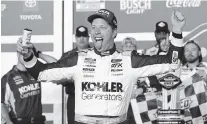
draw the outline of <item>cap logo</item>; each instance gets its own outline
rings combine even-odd
[[[161,22],[157,25],[160,27],[164,27],[165,25],[165,23]]]
[[[85,30],[85,28],[84,27],[80,27],[78,30],[81,32],[84,32]]]
[[[101,15],[105,15],[105,16],[109,17],[110,13],[108,11],[104,10],[100,10],[95,13],[97,13]]]

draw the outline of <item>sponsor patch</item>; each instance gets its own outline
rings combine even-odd
[[[89,64],[96,64],[96,59],[90,58],[85,58],[84,63]]]
[[[122,64],[124,63],[112,63],[111,66],[111,68],[122,68]]]
[[[92,75],[84,74],[83,77],[87,77],[85,78],[89,77],[87,78],[94,77],[94,75]]]
[[[118,82],[110,82],[112,83],[106,82],[82,82],[82,91],[94,91],[109,92],[123,92],[123,87],[122,83]]]
[[[83,65],[86,67],[96,67],[96,65]]]
[[[83,73],[94,73],[95,72],[95,68],[83,68]]]
[[[122,76],[123,74],[124,73],[120,73],[116,74],[112,74],[112,76]]]
[[[18,85],[24,83],[24,82],[21,76],[15,76],[13,79],[16,85]]]
[[[112,58],[111,63],[117,63],[122,61],[122,59],[113,59]]]
[[[123,100],[123,98],[121,94],[121,93],[125,91],[123,91],[123,87],[122,83],[118,82],[82,82],[82,99],[85,100],[114,100],[119,101]]]
[[[23,98],[27,98],[27,97],[36,95],[40,94],[41,90],[40,92],[41,88],[39,83],[33,83],[35,84],[31,84],[24,86],[23,86],[19,88],[18,89],[20,94],[20,98],[25,99]]]
[[[111,72],[118,72],[123,71],[123,69],[111,69]]]

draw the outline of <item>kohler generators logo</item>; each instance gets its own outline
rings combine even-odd
[[[120,0],[120,10],[125,11],[126,11],[127,14],[141,14],[145,12],[146,10],[150,10],[151,8],[151,0]]]
[[[119,82],[82,82],[82,94],[81,96],[83,100],[109,100],[122,101],[123,99],[122,93],[124,92],[123,88],[123,84]]]

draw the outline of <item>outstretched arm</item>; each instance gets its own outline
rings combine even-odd
[[[44,64],[37,60],[37,59],[32,53],[27,59],[26,57],[24,64],[28,71],[34,78],[38,79],[38,81],[58,81],[64,79],[70,79],[72,78],[74,73],[75,73],[76,69],[77,66],[74,66],[70,67],[66,65],[65,61],[66,60],[62,60],[54,63],[46,64]],[[50,66],[52,67],[47,67]]]
[[[179,66],[179,64],[155,64],[153,65],[145,66],[140,68],[132,69],[133,71],[132,70],[132,75],[134,75],[136,79],[143,77],[146,77],[156,75],[161,74],[172,71],[176,70]]]
[[[49,55],[41,53],[39,53],[39,58],[43,60],[48,63],[58,62],[57,61],[57,59]]]
[[[31,44],[27,44],[27,46],[23,46],[21,42],[21,39],[19,39],[19,41],[17,43],[17,51],[23,55],[24,59],[24,64],[27,69],[27,70],[31,75],[33,77],[37,80],[40,73],[41,72],[50,69],[56,68],[71,67],[76,65],[77,63],[78,58],[78,54],[79,53],[75,52],[66,58],[59,60],[59,61],[47,64],[44,64],[39,61],[38,60],[34,54],[32,50],[33,49],[33,45]],[[74,70],[70,72],[73,73]],[[65,76],[63,75],[62,75],[63,77]]]

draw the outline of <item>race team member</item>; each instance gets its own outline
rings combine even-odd
[[[129,51],[130,51],[131,54],[131,51],[136,50],[137,50],[136,42],[137,42],[135,38],[131,37],[127,37],[123,39],[122,44],[122,52],[125,51],[123,52]]]
[[[167,54],[171,44],[173,43],[169,40],[167,40],[165,39],[169,39],[170,33],[167,22],[161,21],[160,21],[156,23],[155,30],[155,36],[157,43],[155,46],[147,50],[146,51],[145,55],[165,55]],[[173,32],[175,32],[179,34],[181,34],[184,26],[185,26],[186,21],[185,17],[179,12],[177,11],[172,13],[171,20],[173,27]],[[156,76],[152,76],[147,78],[146,79],[147,85],[151,87],[153,91],[159,91],[161,90],[161,86],[158,82],[158,80]],[[182,41],[176,43],[177,46],[183,46],[184,44],[184,42]],[[143,90],[146,91],[146,89]]]
[[[160,65],[155,63],[170,63],[173,51],[177,51],[179,52],[184,49],[181,47],[171,46],[167,55],[163,56],[141,56],[134,51],[133,51],[131,56],[124,56],[116,51],[116,47],[114,43],[114,39],[117,34],[117,23],[115,15],[111,11],[104,9],[100,9],[94,15],[89,16],[88,20],[91,24],[91,37],[93,41],[94,45],[94,49],[89,49],[86,51],[75,53],[61,61],[57,63],[47,64],[45,65],[37,61],[36,57],[30,52],[24,54],[25,64],[28,70],[33,76],[39,80],[56,81],[65,78],[69,79],[73,78],[75,81],[75,98],[76,102],[75,113],[75,121],[78,123],[115,123],[117,124],[126,121],[126,114],[134,85],[139,77],[143,77],[156,74],[161,72],[168,71],[170,65],[166,64]],[[18,51],[24,49],[19,43]],[[174,38],[174,42],[183,39],[178,39]],[[174,32],[173,36],[180,36],[180,34],[175,34]],[[138,69],[132,69],[132,67],[136,68]],[[183,57],[180,54],[179,57]]]
[[[88,28],[84,26],[78,26],[76,29],[75,37],[76,43],[76,47],[70,51],[69,51],[65,53],[61,56],[61,59],[63,59],[69,56],[70,56],[71,53],[84,50],[90,48],[91,48],[89,44],[89,37]]]
[[[40,82],[36,81],[27,71],[23,63],[23,57],[19,54],[21,53],[17,52],[18,60],[18,61],[17,65],[14,65],[12,69],[6,74],[1,78],[1,113],[2,121],[3,121],[7,124],[44,124],[45,118],[42,114],[41,92],[41,86]]]
[[[183,65],[181,68],[181,73],[180,77],[182,82],[181,87],[181,88],[185,88],[183,91],[182,89],[180,94],[185,94],[183,100],[183,97],[179,98],[183,101],[181,103],[189,103],[187,104],[181,104],[181,109],[185,109],[185,115],[184,119],[186,123],[195,124],[206,124],[207,122],[206,118],[207,114],[207,66],[203,64],[202,59],[202,55],[200,46],[195,42],[193,41],[194,40],[187,42],[184,47],[184,56]],[[189,79],[193,80],[191,85],[189,80]],[[193,96],[194,98],[193,91],[196,97],[194,100]],[[188,99],[193,101],[192,102],[188,102],[188,100]],[[188,107],[185,106],[187,105]]]
[[[172,43],[170,40],[166,40],[170,35],[170,31],[169,31],[167,22],[163,21],[158,21],[155,26],[155,30],[154,35],[155,33],[156,42],[157,42],[155,46],[149,49],[147,49],[145,55],[163,55],[167,54],[168,50],[169,50],[170,46]],[[186,19],[185,18],[182,14],[182,13],[178,11],[174,11],[172,14],[171,18],[172,26],[172,36],[173,34],[173,33],[180,34],[181,34],[184,27],[186,23]],[[176,44],[176,46],[183,46],[183,40],[182,41],[175,43],[172,44]],[[179,36],[177,37],[181,37],[183,36]]]
[[[184,49],[184,56],[183,56],[184,58],[182,62],[184,68],[190,69],[189,70],[189,72],[191,72],[196,69],[198,71],[200,71],[200,73],[199,73],[202,78],[203,76],[204,81],[207,82],[207,69],[205,64],[203,64],[202,59],[203,61],[201,47],[196,42],[192,40],[190,41],[189,41],[185,44]],[[205,67],[203,71],[199,70],[200,68],[198,67]],[[182,74],[181,76],[183,76]]]

